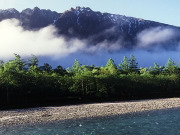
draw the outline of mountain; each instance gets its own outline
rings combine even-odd
[[[161,23],[132,17],[127,17],[123,15],[118,15],[114,14],[97,12],[93,11],[89,8],[80,7],[72,8],[68,10],[63,13],[58,13],[54,11],[42,9],[36,7],[33,9],[28,8],[20,12],[15,9],[0,10],[0,21],[7,19],[11,19],[14,18],[18,19],[21,23],[22,27],[29,30],[37,30],[41,28],[45,27],[49,25],[54,25],[58,30],[59,35],[62,35],[68,38],[75,37],[81,39],[87,39],[91,44],[95,45],[102,42],[114,43],[118,43],[127,48],[132,48],[132,46],[137,44],[138,40],[138,34],[145,30],[153,28],[166,29],[170,29],[176,32],[176,35],[180,34],[180,28],[174,26]],[[179,43],[180,39],[178,36],[176,36],[167,41],[161,43],[165,44],[174,43],[174,42]]]
[[[54,12],[50,10],[46,10],[42,9],[41,11],[38,7],[33,8],[35,9],[30,9],[28,8],[24,10],[21,12],[19,12],[15,9],[0,10],[0,21],[4,20],[5,19],[10,19],[14,18],[19,20],[20,21],[22,26],[26,29],[37,29],[45,27],[51,24],[54,24],[55,20],[56,22],[58,18],[61,14]]]

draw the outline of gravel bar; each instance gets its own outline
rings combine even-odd
[[[6,110],[1,110],[0,113],[0,126],[14,125],[27,124],[27,123],[32,124],[40,123],[49,122],[60,120],[76,119],[83,118],[92,117],[107,116],[123,114],[129,113],[133,113],[142,111],[146,111],[160,109],[175,108],[180,107],[180,98],[168,98],[164,99],[154,99],[150,100],[130,101],[121,102],[103,103],[88,104],[74,105],[67,106],[53,107],[43,107],[26,109]]]

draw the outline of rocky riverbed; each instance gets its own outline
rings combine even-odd
[[[132,101],[121,102],[105,103],[86,104],[54,107],[43,107],[26,109],[8,110],[1,110],[0,113],[0,126],[13,125],[25,124],[30,123],[28,124],[47,122],[59,120],[64,120],[91,117],[107,116],[116,115],[129,113],[133,113],[143,111],[147,111],[151,110],[160,109],[173,108],[180,107],[180,98],[167,98],[165,99],[154,99],[150,100]]]

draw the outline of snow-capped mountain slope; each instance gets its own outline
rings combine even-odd
[[[131,45],[138,41],[137,40],[137,35],[141,32],[147,29],[159,27],[169,29],[173,29],[174,31],[178,31],[179,34],[180,28],[173,26],[157,22],[147,20],[139,19],[141,18],[127,17],[122,15],[118,15],[106,13],[96,12],[93,11],[89,8],[84,8],[78,7],[76,8],[72,8],[68,10],[61,14],[55,23],[55,26],[60,30],[59,33],[63,35],[82,38],[87,38],[93,42],[90,43],[96,44],[103,41],[116,42],[120,39],[124,41],[123,45],[128,46],[127,44],[131,43]]]

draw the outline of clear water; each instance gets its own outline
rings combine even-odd
[[[91,118],[75,120],[62,121],[58,121],[44,124],[32,125],[14,126],[4,127],[0,127],[0,135],[180,135],[180,108],[174,108],[176,109],[171,109],[155,111],[151,111],[142,113],[138,113],[132,114],[122,115],[107,117]]]

